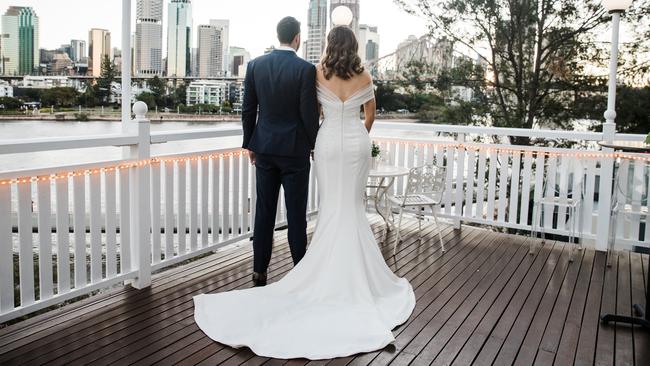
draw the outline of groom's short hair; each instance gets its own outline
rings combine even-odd
[[[300,22],[293,17],[287,16],[280,21],[277,26],[277,33],[278,39],[280,43],[287,44],[291,43],[297,34],[301,33],[301,26]]]

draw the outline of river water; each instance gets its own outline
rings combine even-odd
[[[0,146],[5,141],[14,141],[18,139],[47,138],[77,136],[82,139],[86,136],[94,136],[121,133],[121,123],[117,122],[101,121],[77,122],[73,121],[12,121],[0,121]],[[0,173],[28,169],[57,166],[61,166],[120,159],[122,149],[115,147],[95,148],[16,154],[0,154]],[[241,136],[174,142],[152,145],[152,155],[167,154],[238,147],[241,146]],[[151,122],[151,132],[214,128],[219,127],[241,127],[241,122],[179,122],[168,121],[164,122]],[[379,127],[373,130],[372,135],[396,138],[401,137],[417,138],[421,133],[405,130],[383,130]],[[391,120],[391,122],[407,122],[398,120]]]

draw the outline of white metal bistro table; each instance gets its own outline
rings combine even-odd
[[[406,176],[409,174],[410,169],[404,167],[400,167],[387,165],[380,165],[375,168],[370,170],[368,177],[371,178],[379,179],[379,183],[376,185],[369,185],[368,188],[375,189],[375,194],[373,195],[374,205],[377,212],[385,222],[386,228],[384,239],[387,237],[392,227],[390,206],[386,204],[384,208],[380,208],[380,201],[388,202],[387,201],[388,192],[393,185],[396,178]]]

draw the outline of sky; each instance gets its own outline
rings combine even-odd
[[[296,17],[302,24],[303,40],[307,33],[307,16],[309,0],[193,0],[194,33],[199,24],[208,24],[210,19],[230,19],[230,45],[244,47],[255,57],[262,54],[267,47],[278,44],[275,34],[275,26],[282,17],[289,15]],[[88,29],[93,28],[105,28],[111,32],[111,42],[113,47],[121,48],[121,0],[0,0],[0,11],[2,15],[10,5],[34,7],[40,22],[40,48],[55,49],[73,39],[88,40]],[[380,56],[393,53],[398,44],[412,34],[418,36],[426,33],[425,21],[418,17],[406,14],[391,0],[361,0],[360,23],[378,26],[380,38]],[[163,39],[166,43],[167,5],[170,0],[165,0]],[[132,19],[135,19],[135,5],[137,0],[132,0]],[[136,29],[132,21],[132,33]]]

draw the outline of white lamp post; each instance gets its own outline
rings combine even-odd
[[[331,17],[333,26],[348,26],[352,23],[353,19],[353,14],[351,10],[346,6],[337,6],[332,12]]]
[[[617,73],[618,51],[619,29],[620,15],[628,9],[633,0],[603,0],[602,3],[612,16],[612,35],[611,48],[610,71],[608,89],[608,106],[604,116],[606,121],[603,128],[604,139],[608,142],[612,142],[615,132],[615,121],[616,115],[615,108]]]

